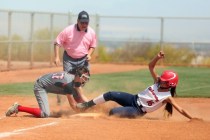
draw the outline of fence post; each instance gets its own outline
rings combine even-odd
[[[11,68],[11,52],[12,44],[11,29],[11,19],[12,13],[10,10],[8,13],[8,36],[9,40],[8,49],[8,53],[7,66],[7,70],[10,70]]]
[[[100,34],[99,36],[100,30],[100,17],[97,13],[95,16],[96,16],[95,21],[95,27],[96,37],[97,41],[96,39],[97,45],[98,46],[99,46],[99,42]],[[98,53],[98,49],[97,50],[96,48],[95,53],[96,58],[99,54]],[[97,48],[98,48],[98,47],[97,46]]]
[[[33,37],[34,29],[34,13],[31,13],[31,32],[30,37],[31,43],[29,51],[30,49],[30,68],[32,69],[34,65],[34,59],[33,55],[34,43]]]
[[[163,51],[164,50],[163,46],[164,32],[164,19],[165,18],[161,17],[161,26],[160,30],[161,28],[160,35],[160,50]],[[165,65],[163,63],[163,58],[160,63],[161,65]]]
[[[163,50],[163,46],[164,32],[164,19],[165,18],[161,17],[161,26],[160,30],[161,28],[160,33],[160,49]]]
[[[53,35],[54,31],[53,24],[54,15],[53,12],[50,16],[50,27],[51,35],[50,39],[51,41],[50,54],[50,64],[51,68],[53,65],[52,61],[53,63],[53,56],[55,55],[53,55],[54,41],[53,42],[54,38],[54,33]]]
[[[192,45],[193,51],[195,52],[196,56],[194,63],[195,67],[196,65],[197,67],[198,63],[197,57],[198,59],[197,54],[195,48],[195,42],[193,40]]]

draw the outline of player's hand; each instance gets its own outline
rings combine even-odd
[[[190,119],[190,123],[191,122],[199,121],[202,122],[204,120],[202,118],[198,118],[194,117],[195,118]]]
[[[77,113],[83,112],[79,109],[77,108],[76,108],[72,109]]]
[[[83,102],[85,103],[78,103],[76,106],[76,108],[82,112],[88,109],[87,104],[87,102]]]
[[[59,66],[60,64],[60,59],[59,58],[55,58],[54,62],[56,66]]]
[[[80,109],[79,110],[76,106],[76,104],[72,104],[71,106],[74,111],[78,113],[81,112]]]
[[[89,55],[87,55],[86,60],[89,61],[91,60],[91,56]]]
[[[165,55],[163,51],[160,51],[157,56],[159,59],[160,57],[160,59],[165,57]]]

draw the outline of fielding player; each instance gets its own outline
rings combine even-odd
[[[50,73],[42,76],[36,80],[34,87],[34,93],[36,98],[39,105],[39,108],[35,108],[27,107],[17,104],[19,103],[15,103],[7,110],[6,115],[7,116],[11,116],[12,114],[16,114],[19,112],[26,112],[40,118],[45,118],[50,116],[50,111],[47,94],[50,93],[61,94],[66,95],[67,99],[68,99],[69,103],[73,110],[78,111],[76,108],[76,104],[88,101],[86,97],[84,96],[82,92],[82,88],[89,79],[90,77],[89,70],[85,67],[81,67],[76,70],[76,71],[75,75],[66,72],[62,72]]]

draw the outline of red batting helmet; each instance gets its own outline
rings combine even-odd
[[[168,70],[164,71],[160,77],[160,80],[164,82],[167,82],[169,87],[176,87],[176,86],[178,83],[178,74],[171,70]]]

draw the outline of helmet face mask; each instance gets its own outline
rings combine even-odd
[[[160,82],[159,80],[160,87],[167,88],[176,87],[178,83],[178,74],[173,71],[169,70],[165,71],[164,71],[160,77]]]
[[[88,77],[88,73],[83,73],[80,77],[80,78],[83,82],[81,83],[84,84],[89,81],[90,77],[89,75]]]
[[[78,76],[79,77],[81,82],[80,81],[82,87],[83,86],[84,86],[86,82],[88,82],[90,78],[90,74],[88,68],[84,66],[77,68],[76,71],[75,76]]]

